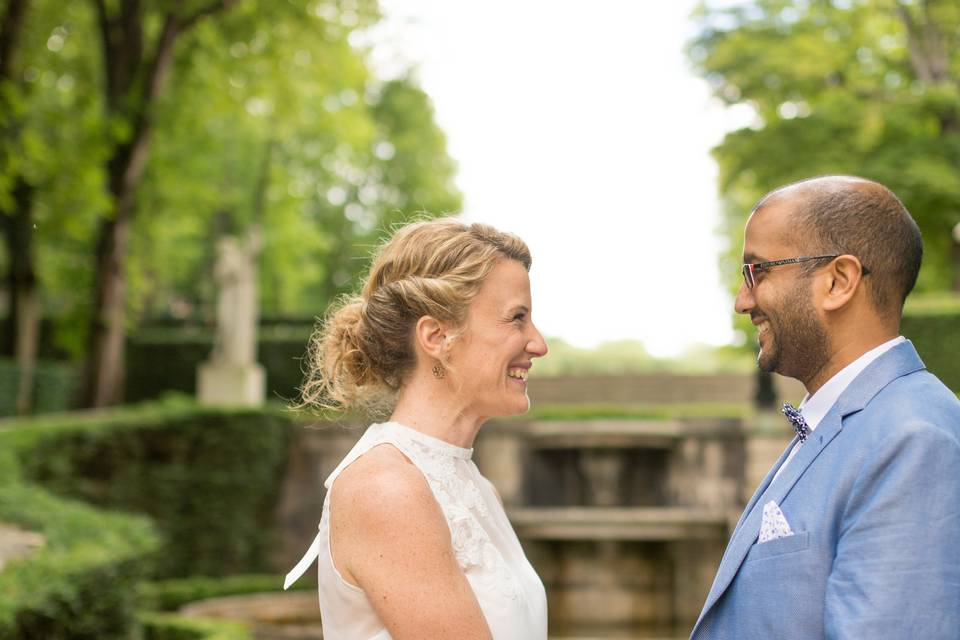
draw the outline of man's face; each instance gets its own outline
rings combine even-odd
[[[756,283],[751,289],[743,282],[736,298],[735,306],[737,313],[748,314],[758,330],[759,355],[758,364],[762,371],[773,372],[807,382],[826,364],[828,351],[828,336],[812,300],[812,282],[801,265],[785,265],[756,273]],[[800,243],[791,241],[790,226],[790,208],[788,203],[771,203],[752,215],[746,226],[743,259],[744,263],[755,263],[792,258],[808,254]]]

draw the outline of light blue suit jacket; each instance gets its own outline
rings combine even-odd
[[[897,345],[876,359],[850,384],[777,479],[771,482],[793,444],[777,461],[748,504],[730,540],[714,582],[691,636],[694,640],[933,639],[960,639],[960,400],[926,369],[910,341]],[[776,500],[795,535],[757,544],[764,503]]]

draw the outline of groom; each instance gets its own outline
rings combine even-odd
[[[757,489],[734,531],[691,639],[744,640],[839,638],[849,639],[943,639],[960,637],[960,401],[925,368],[911,343],[898,335],[903,302],[915,284],[923,246],[919,229],[899,200],[884,186],[861,178],[834,176],[804,180],[769,193],[754,209],[745,229],[743,278],[735,305],[738,313],[749,314],[759,333],[759,368],[801,380],[808,393],[798,410],[784,406],[797,435]]]

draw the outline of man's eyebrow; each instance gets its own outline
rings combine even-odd
[[[743,260],[745,264],[753,263],[766,262],[763,258],[752,253],[747,252],[743,254]]]

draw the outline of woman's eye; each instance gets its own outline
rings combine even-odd
[[[522,322],[525,318],[525,314],[523,313],[517,313],[512,319],[512,321],[517,322]]]

